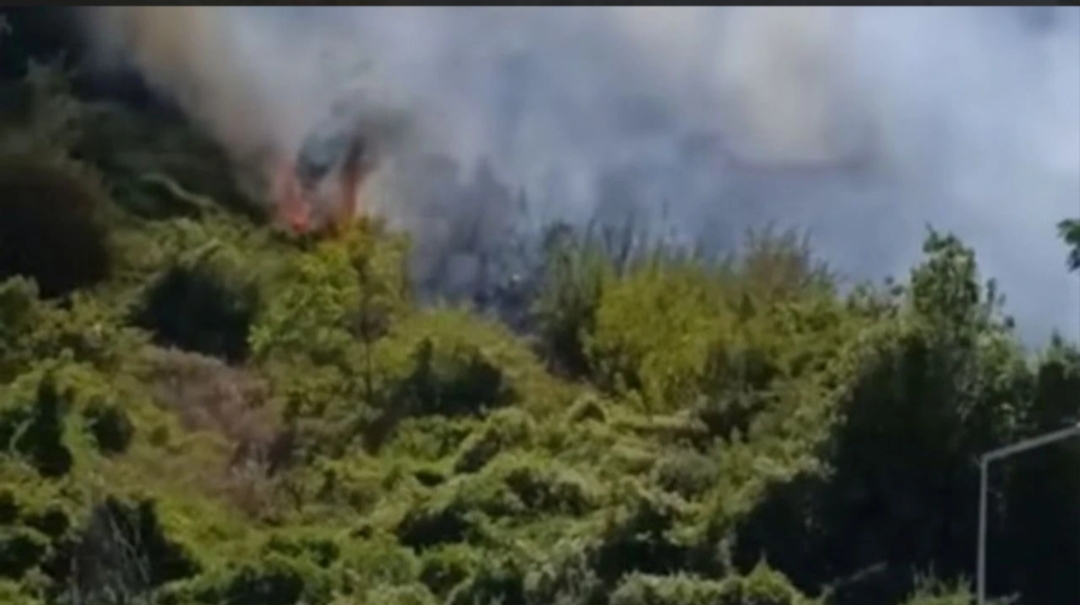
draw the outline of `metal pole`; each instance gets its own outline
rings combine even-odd
[[[989,460],[985,456],[980,459],[980,486],[978,532],[977,575],[977,605],[984,605],[985,599],[986,549],[988,494],[988,472]]]
[[[985,605],[986,547],[987,538],[988,496],[988,471],[990,462],[1001,459],[1062,440],[1074,436],[1080,435],[1080,423],[1070,427],[1018,442],[983,454],[980,458],[980,491],[978,541],[977,566],[977,605]]]
[[[1033,449],[1047,445],[1054,442],[1080,434],[1080,423],[1072,426],[1018,442],[1014,444],[993,450],[984,454],[984,458],[991,461],[1007,457]]]

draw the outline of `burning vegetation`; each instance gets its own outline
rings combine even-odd
[[[362,135],[354,134],[347,137],[337,137],[328,141],[311,140],[302,147],[296,159],[291,161],[279,160],[274,169],[271,193],[278,221],[297,233],[322,232],[338,232],[363,211],[363,185],[376,165],[366,157]]]

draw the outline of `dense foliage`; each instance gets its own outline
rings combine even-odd
[[[993,284],[981,282],[974,252],[949,234],[929,232],[922,260],[902,283],[860,287],[844,295],[799,238],[765,232],[726,263],[658,252],[617,259],[586,237],[551,237],[527,335],[467,309],[414,302],[407,270],[409,239],[369,220],[331,241],[296,241],[261,225],[204,152],[207,143],[181,125],[73,97],[53,71],[3,83],[5,98],[24,98],[0,123],[0,469],[0,602],[21,604],[450,605],[961,605],[972,601],[965,585],[974,572],[979,452],[1059,427],[1080,413],[1080,350],[1058,338],[1034,354],[1020,347]],[[1080,603],[1080,443],[1035,451],[996,465],[991,483],[990,593],[1037,605]],[[1075,222],[1061,225],[1075,251],[1080,242]]]

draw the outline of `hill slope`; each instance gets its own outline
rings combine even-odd
[[[623,262],[571,230],[550,244],[529,335],[465,309],[415,304],[407,271],[408,239],[368,220],[332,241],[298,240],[270,230],[235,184],[215,148],[184,125],[73,97],[56,71],[34,68],[26,79],[4,83],[0,169],[0,576],[0,600],[12,603],[428,604],[579,605],[804,604],[959,605],[970,600],[960,581],[973,572],[978,452],[1047,430],[1078,414],[1080,351],[1055,341],[1033,358],[1021,350],[992,286],[980,283],[973,252],[947,234],[929,233],[923,261],[902,285],[862,288],[845,297],[797,239],[766,234],[730,263],[708,262],[659,250]],[[1080,516],[1080,450],[1074,445],[1034,453],[994,474],[990,589],[995,594],[1021,592],[1025,603],[1076,603]]]

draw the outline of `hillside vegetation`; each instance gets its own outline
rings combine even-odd
[[[797,237],[765,232],[734,258],[720,263],[658,250],[622,262],[571,228],[551,238],[527,334],[466,308],[415,303],[407,270],[409,239],[371,219],[333,240],[298,239],[273,231],[233,182],[217,149],[183,124],[75,97],[58,71],[35,65],[25,78],[3,83],[0,122],[0,602],[16,605],[432,605],[960,605],[972,602],[967,587],[974,571],[979,452],[1047,431],[1080,417],[1080,350],[1057,339],[1032,354],[1021,347],[993,284],[981,281],[974,252],[947,233],[928,232],[922,261],[902,280],[840,294],[834,279]],[[997,465],[991,478],[990,593],[1019,594],[1027,605],[1080,603],[1080,443],[1043,449]]]

